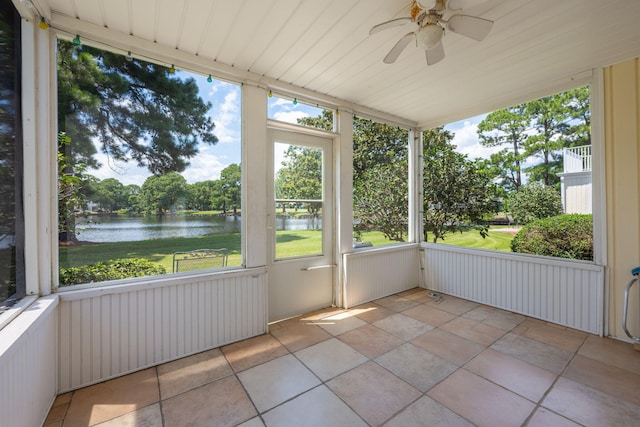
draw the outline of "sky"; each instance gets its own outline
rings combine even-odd
[[[220,139],[216,145],[200,145],[198,154],[190,160],[190,165],[182,174],[189,183],[219,179],[221,171],[231,163],[241,163],[241,85],[215,80],[208,82],[207,77],[178,70],[176,75],[182,78],[193,77],[198,85],[200,95],[205,102],[210,102],[212,106],[209,113],[215,124],[214,134]],[[478,123],[487,115],[481,115],[446,125],[445,128],[455,134],[452,143],[457,146],[457,150],[473,159],[481,157],[488,158],[490,154],[499,150],[499,148],[482,147],[478,142],[477,131]],[[138,167],[133,163],[115,163],[98,149],[97,159],[103,167],[87,171],[101,180],[108,178],[116,178],[125,185],[134,184],[141,186],[150,174],[146,169]],[[297,119],[304,117],[318,117],[323,109],[301,103],[295,103],[290,99],[280,98],[274,95],[268,99],[268,118],[291,123],[297,123]],[[284,146],[275,153],[277,166],[282,162]]]

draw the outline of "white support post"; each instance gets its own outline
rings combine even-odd
[[[422,242],[423,233],[422,231],[423,225],[423,191],[422,187],[423,183],[423,172],[422,168],[423,160],[423,150],[422,133],[417,129],[413,129],[409,131],[409,150],[408,154],[409,164],[409,175],[408,179],[409,187],[409,242]]]
[[[32,21],[22,20],[21,30],[22,44],[22,93],[23,161],[24,175],[23,186],[23,204],[25,231],[25,271],[26,293],[30,295],[39,295],[39,265],[38,258],[39,234],[37,229],[38,219],[37,207],[38,203],[38,169],[36,165],[37,152],[36,109],[37,102],[36,97],[36,42],[35,38],[37,29]]]
[[[337,126],[335,130],[339,133],[339,138],[334,144],[334,171],[335,179],[334,186],[336,190],[336,226],[337,234],[336,238],[337,244],[336,263],[337,267],[335,281],[335,305],[341,307],[344,302],[344,275],[343,254],[352,252],[353,248],[353,115],[347,112],[339,111],[334,116],[334,122]]]
[[[268,207],[266,183],[270,180],[266,179],[268,168],[268,162],[273,161],[267,158],[268,149],[267,132],[267,91],[256,85],[245,84],[242,88],[242,207],[242,226],[243,230],[242,249],[246,268],[266,266],[267,262],[268,246],[267,224]]]

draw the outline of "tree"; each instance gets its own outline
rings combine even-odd
[[[216,195],[219,191],[219,182],[211,180],[206,180],[208,181],[197,182],[189,186],[190,207],[197,209],[195,210],[206,211],[211,210],[218,206],[215,205],[215,199]]]
[[[358,221],[356,228],[357,232],[373,229],[381,231],[388,240],[403,242],[408,232],[408,184],[407,179],[408,173],[407,162],[405,161],[400,164],[394,165],[377,165],[370,169],[363,172],[359,185],[354,188],[354,196],[353,200],[354,216]]]
[[[293,200],[322,200],[323,191],[322,186],[322,153],[321,149],[303,147],[290,145],[285,152],[285,158],[282,163],[282,167],[277,171],[275,179],[275,198],[286,201]],[[322,206],[320,202],[305,202],[304,204],[310,214],[317,216]]]
[[[566,140],[566,135],[569,128],[570,110],[566,102],[567,98],[565,94],[554,95],[526,103],[526,109],[535,133],[529,136],[525,142],[525,153],[527,157],[535,156],[541,158],[541,163],[529,168],[531,180],[541,182],[546,186],[557,185],[560,181],[557,173],[561,172],[561,148],[567,145]]]
[[[591,130],[590,123],[591,119],[590,98],[590,91],[587,85],[582,87],[570,90],[561,94],[564,98],[564,102],[568,107],[571,120],[568,128],[566,132],[566,138],[570,146],[574,146],[591,145]]]
[[[529,118],[525,104],[521,104],[509,108],[492,112],[478,124],[478,135],[480,139],[480,144],[484,146],[495,147],[506,145],[509,147],[492,156],[492,163],[500,164],[502,172],[498,175],[503,181],[505,185],[517,191],[522,184],[522,164],[526,157],[523,152],[525,142],[528,136],[525,132],[529,125]]]
[[[363,181],[363,177],[366,171],[378,166],[398,164],[407,160],[408,154],[408,130],[382,123],[364,119],[354,118],[353,151],[354,187],[356,187]]]
[[[237,164],[231,164],[221,171],[221,175],[219,187],[220,194],[223,205],[223,212],[226,213],[227,209],[232,209],[235,216],[236,214],[241,202],[241,167]]]
[[[114,178],[107,178],[92,185],[93,194],[91,200],[99,205],[103,209],[109,212],[113,212],[122,208],[128,204],[129,194],[127,194],[125,187],[120,181]]]
[[[124,192],[126,196],[126,201],[125,206],[128,210],[135,211],[141,211],[140,205],[139,194],[140,196],[141,187],[135,184],[131,184],[124,187]]]
[[[76,210],[84,209],[87,199],[91,192],[92,183],[95,182],[95,178],[89,175],[85,174],[85,166],[81,164],[76,164],[75,168],[70,167],[69,158],[64,154],[64,150],[57,152],[58,182],[58,227],[59,239],[63,241],[75,241],[76,237],[75,216]],[[70,138],[63,133],[58,133],[58,145],[65,148],[70,142]]]
[[[153,211],[162,216],[167,210],[172,211],[176,210],[186,197],[186,187],[187,183],[184,177],[174,171],[163,175],[153,175],[146,179],[141,188],[140,195],[141,202],[147,211]]]
[[[511,195],[508,200],[508,208],[515,220],[522,224],[527,224],[535,220],[558,215],[562,212],[562,206],[561,197],[559,191],[553,187],[545,186],[537,182],[533,182],[521,187],[519,191]]]
[[[495,193],[495,186],[492,182],[490,177],[482,168],[480,162],[468,160],[466,156],[455,151],[455,146],[450,142],[454,135],[440,128],[435,128],[424,133],[424,181],[423,185],[424,197],[424,225],[425,241],[429,241],[429,232],[434,243],[439,239],[444,239],[446,233],[463,230],[471,224],[476,224],[483,236],[487,234],[487,227],[479,224],[486,214],[495,212],[496,203],[493,197]]]
[[[190,158],[197,154],[199,143],[216,144],[217,138],[213,133],[215,125],[207,113],[211,106],[199,97],[197,84],[192,78],[182,79],[165,67],[86,46],[76,46],[69,42],[58,41],[58,129],[70,138],[71,144],[59,145],[59,151],[67,158],[66,169],[60,173],[69,176],[75,174],[74,169],[83,164],[87,168],[97,168],[95,140],[100,150],[112,160],[123,162],[131,161],[157,175],[169,172],[181,172],[188,166]],[[67,222],[62,227],[73,226]]]

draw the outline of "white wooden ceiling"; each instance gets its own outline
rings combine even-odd
[[[164,59],[170,51],[176,54],[176,64],[192,55],[218,69],[274,87],[281,85],[308,95],[319,94],[401,118],[420,126],[438,125],[486,112],[550,93],[584,81],[592,69],[640,56],[640,0],[498,0],[477,1],[464,12],[496,21],[485,41],[478,42],[447,31],[443,39],[447,58],[433,66],[427,66],[423,51],[410,44],[394,65],[383,64],[382,59],[401,36],[414,29],[413,24],[387,30],[369,37],[369,29],[374,25],[393,18],[408,16],[411,0],[33,0],[50,19],[52,27],[102,41],[125,50],[155,46]]]

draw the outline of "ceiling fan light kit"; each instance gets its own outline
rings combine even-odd
[[[395,62],[402,52],[411,41],[415,40],[416,46],[425,50],[427,64],[432,65],[444,59],[444,49],[442,41],[445,30],[444,24],[449,31],[481,42],[489,33],[493,25],[493,21],[475,16],[458,13],[466,3],[473,3],[473,0],[437,0],[433,1],[419,0],[412,0],[410,17],[395,18],[372,27],[369,33],[372,35],[386,29],[404,25],[412,22],[418,26],[416,30],[406,34],[396,43],[382,61],[389,64]],[[448,11],[454,11],[450,13],[445,17]]]
[[[430,24],[420,28],[415,32],[416,42],[417,47],[425,49],[430,49],[436,46],[441,40],[443,36],[444,29],[437,24]]]

